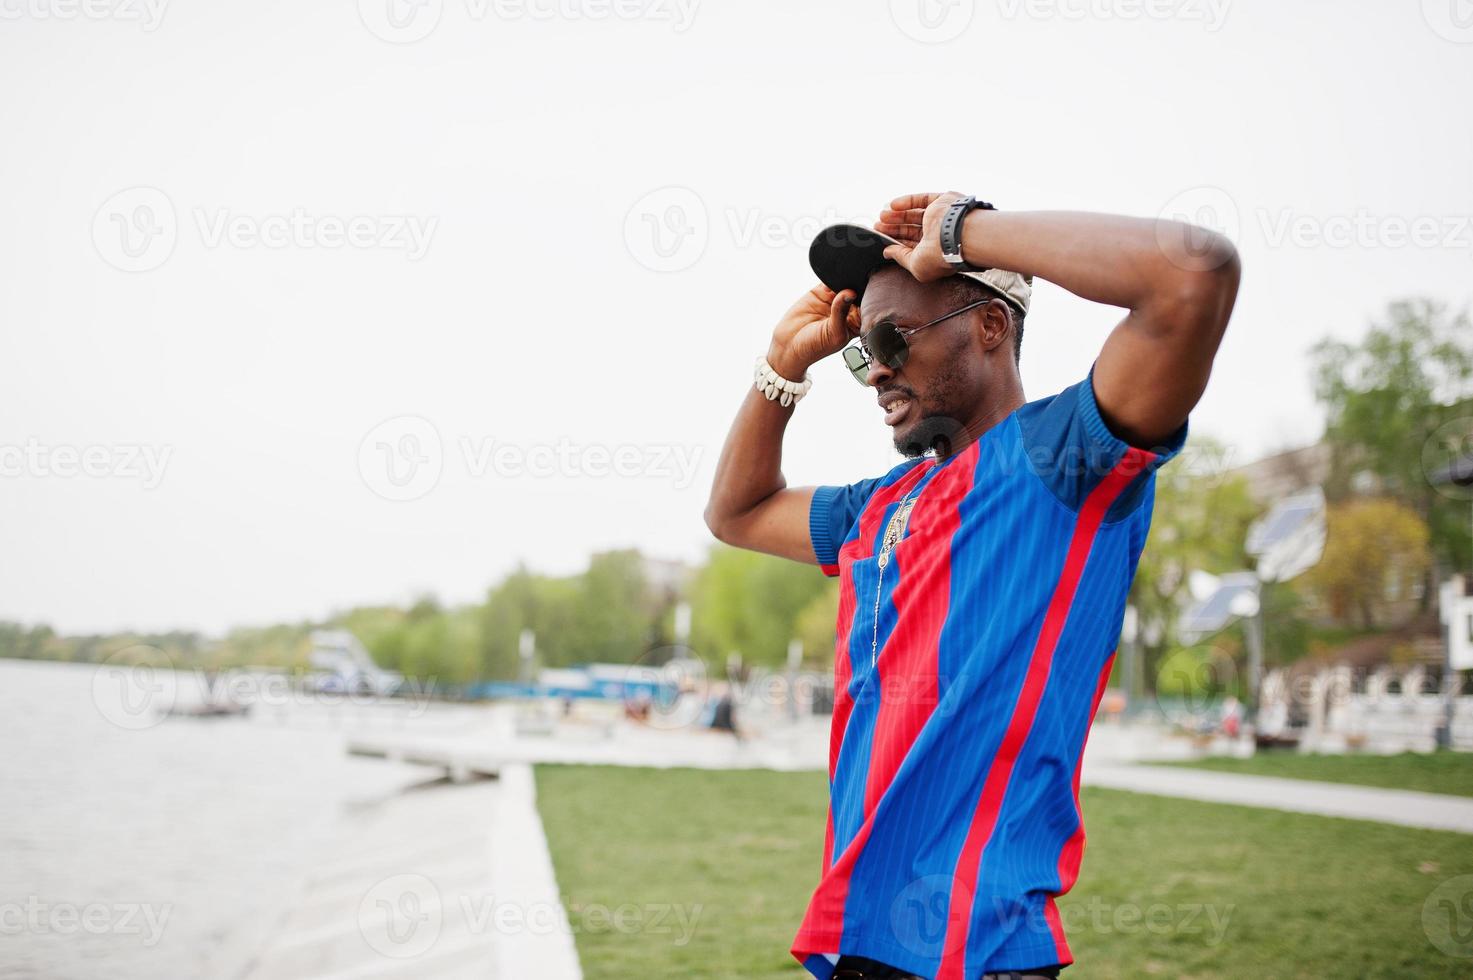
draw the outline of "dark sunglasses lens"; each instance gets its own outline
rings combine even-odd
[[[904,364],[908,355],[908,343],[895,325],[887,322],[882,322],[874,327],[863,339],[875,359],[892,370],[899,370]]]
[[[842,353],[843,359],[851,374],[862,384],[868,385],[869,363],[863,352],[860,348],[852,346],[844,349]]]

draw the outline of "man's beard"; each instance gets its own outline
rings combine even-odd
[[[894,444],[897,451],[907,458],[918,458],[933,450],[938,458],[948,458],[966,439],[964,426],[954,418],[943,414],[923,416],[912,428],[895,438]]]

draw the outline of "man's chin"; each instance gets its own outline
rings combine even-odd
[[[958,437],[964,433],[964,428],[955,420],[945,415],[933,415],[924,417],[895,431],[893,437],[895,449],[906,458],[918,458],[933,450],[940,457],[948,456],[959,443]]]

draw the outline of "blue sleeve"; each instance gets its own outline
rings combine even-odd
[[[845,486],[821,486],[816,489],[810,505],[809,528],[813,549],[819,565],[825,575],[834,576],[838,574],[838,549],[847,538],[869,498],[882,481],[876,478]]]
[[[907,460],[882,477],[869,479],[845,486],[821,486],[816,489],[810,505],[809,527],[812,546],[821,568],[826,575],[833,576],[838,575],[838,552],[854,528],[865,506],[877,488],[891,484],[920,461]]]
[[[1098,485],[1118,467],[1125,467],[1135,474],[1105,515],[1106,522],[1120,519],[1135,510],[1145,497],[1156,469],[1177,455],[1186,440],[1188,428],[1186,423],[1160,447],[1132,447],[1111,430],[1100,414],[1095,395],[1091,376],[1055,396],[1027,404],[1017,412],[1027,463],[1062,503],[1077,511]]]

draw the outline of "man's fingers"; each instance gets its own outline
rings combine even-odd
[[[922,225],[925,212],[925,208],[900,210],[894,209],[885,209],[881,211],[879,220],[883,223],[892,224],[913,225],[918,228]]]
[[[930,193],[915,193],[895,198],[890,205],[890,210],[899,211],[917,210],[923,211],[942,194],[932,192]]]
[[[913,253],[913,248],[903,244],[895,244],[886,247],[883,253],[883,257],[888,260],[893,261],[910,271],[910,258]]]
[[[916,225],[897,224],[880,222],[873,226],[876,231],[902,241],[913,243],[919,242],[921,238],[921,227]]]
[[[851,332],[849,324],[851,319],[857,316],[857,295],[853,289],[845,289],[834,296],[830,310],[829,326],[830,336],[835,342],[846,341]]]

